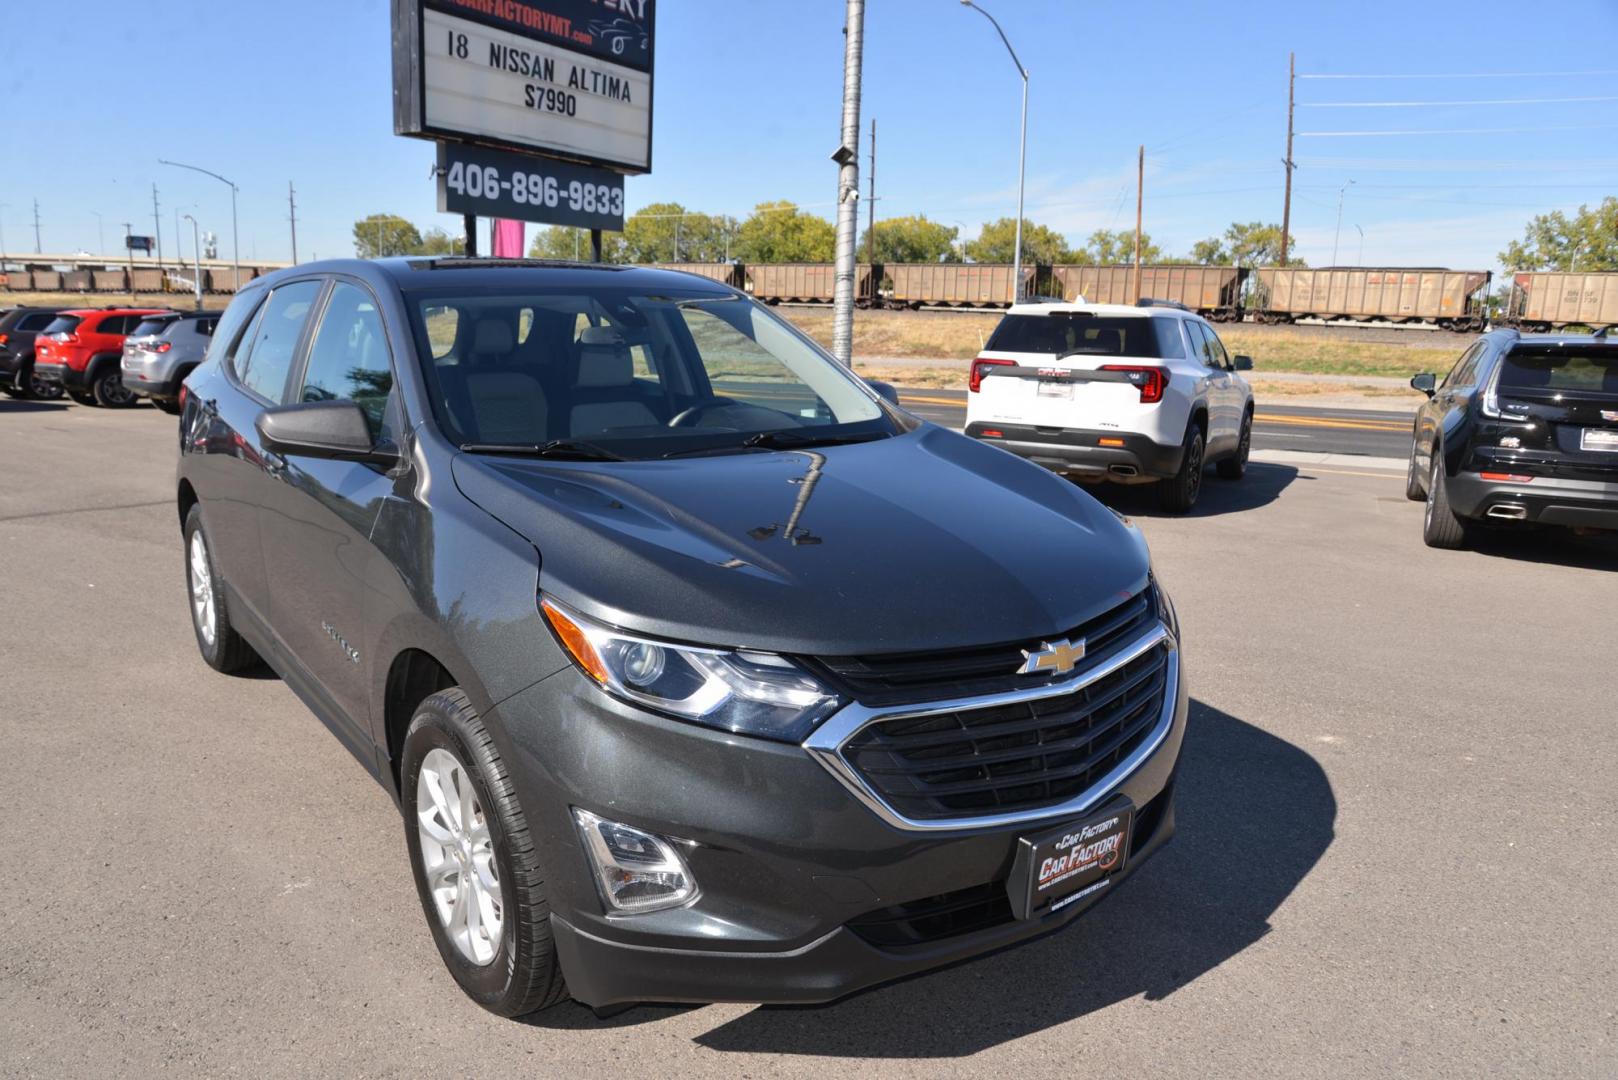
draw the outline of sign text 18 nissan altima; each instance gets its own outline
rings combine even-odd
[[[642,269],[460,259],[305,264],[255,281],[231,302],[184,397],[177,489],[192,612],[202,656],[221,672],[266,660],[398,800],[425,917],[445,962],[466,992],[492,1011],[518,1016],[570,996],[595,1007],[640,1000],[814,1002],[1049,932],[1111,892],[1173,833],[1173,779],[1187,712],[1176,619],[1137,530],[1068,482],[1002,451],[909,416],[743,293],[687,274]]]

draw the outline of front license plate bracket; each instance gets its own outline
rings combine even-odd
[[[1115,801],[1106,809],[1082,819],[1020,839],[1007,884],[1008,897],[1017,919],[1034,919],[1077,903],[1094,902],[1127,861],[1134,809],[1128,801]]]

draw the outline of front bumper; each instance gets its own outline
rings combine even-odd
[[[1166,446],[1138,433],[1102,430],[1026,426],[987,422],[971,422],[965,429],[966,434],[1056,471],[1067,473],[1081,479],[1100,479],[1167,478],[1178,473],[1183,455],[1183,447],[1177,444]],[[1101,439],[1120,441],[1122,446],[1103,446]],[[1001,436],[985,436],[984,430],[1001,432]]]
[[[570,667],[498,705],[490,729],[509,765],[538,847],[552,854],[548,872],[553,929],[564,974],[574,998],[593,1006],[642,1001],[814,1003],[1033,938],[1066,925],[1118,886],[1173,835],[1172,782],[1186,723],[1187,693],[1176,648],[1163,704],[1164,730],[1149,755],[1097,799],[1090,813],[1127,799],[1137,810],[1127,863],[1092,897],[1036,919],[1001,918],[962,932],[929,936],[901,946],[876,945],[851,926],[866,917],[968,890],[1003,890],[1021,838],[1088,814],[1067,813],[1020,825],[926,833],[886,823],[801,747],[730,735],[661,718],[609,698]],[[689,843],[685,854],[701,894],[686,907],[632,916],[606,916],[570,814],[573,806]]]
[[[1618,529],[1618,481],[1608,482],[1537,476],[1527,484],[1484,479],[1479,473],[1463,470],[1447,480],[1447,493],[1454,512],[1463,518],[1508,522],[1513,520],[1563,526]]]

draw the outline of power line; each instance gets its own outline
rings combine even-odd
[[[1362,137],[1407,136],[1472,135],[1516,134],[1562,131],[1607,130],[1618,128],[1618,124],[1596,124],[1592,125],[1571,125],[1477,129],[1451,129],[1447,128],[1429,129],[1381,130],[1302,132],[1296,133],[1298,137]]]
[[[1618,101],[1618,95],[1599,96],[1574,96],[1566,97],[1429,101],[1353,102],[1299,102],[1300,107],[1335,108],[1397,108],[1498,106],[1602,102]]]
[[[1300,79],[1343,80],[1462,79],[1523,78],[1618,75],[1618,69],[1596,69],[1592,70],[1575,70],[1528,72],[1497,72],[1393,74],[1362,73],[1358,74],[1329,74],[1321,73],[1296,75]]]

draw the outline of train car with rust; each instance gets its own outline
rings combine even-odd
[[[759,301],[770,304],[786,303],[832,303],[835,291],[835,264],[829,263],[798,263],[748,264],[745,268],[746,289]],[[855,298],[857,306],[866,307],[875,304],[883,267],[868,263],[856,264]]]
[[[1133,265],[1102,265],[1056,264],[1049,268],[1055,294],[1070,303],[1082,296],[1089,303],[1133,304],[1141,297],[1180,303],[1213,321],[1240,321],[1243,311],[1243,288],[1250,272],[1246,267],[1197,265],[1151,265],[1142,267],[1139,297],[1135,291]]]
[[[745,269],[740,262],[659,262],[648,265],[659,269],[672,270],[693,274],[737,288],[743,288],[745,283]]]
[[[1574,325],[1589,326],[1591,330],[1618,327],[1618,271],[1602,272],[1522,272],[1514,275],[1505,315],[1505,322],[1528,330],[1547,331]]]
[[[1486,304],[1491,273],[1487,271],[1455,271],[1444,268],[1389,268],[1339,267],[1315,269],[1274,267],[1254,270],[1255,287],[1251,305],[1256,322],[1289,323],[1305,318],[1358,322],[1385,321],[1400,324],[1429,324],[1459,332],[1481,331],[1486,321]]]
[[[887,306],[917,308],[926,306],[1002,308],[1010,306],[1014,298],[1014,266],[1010,264],[932,263],[885,264],[885,276],[891,288],[885,298]],[[1021,267],[1022,296],[1034,295],[1037,270],[1033,264]]]

